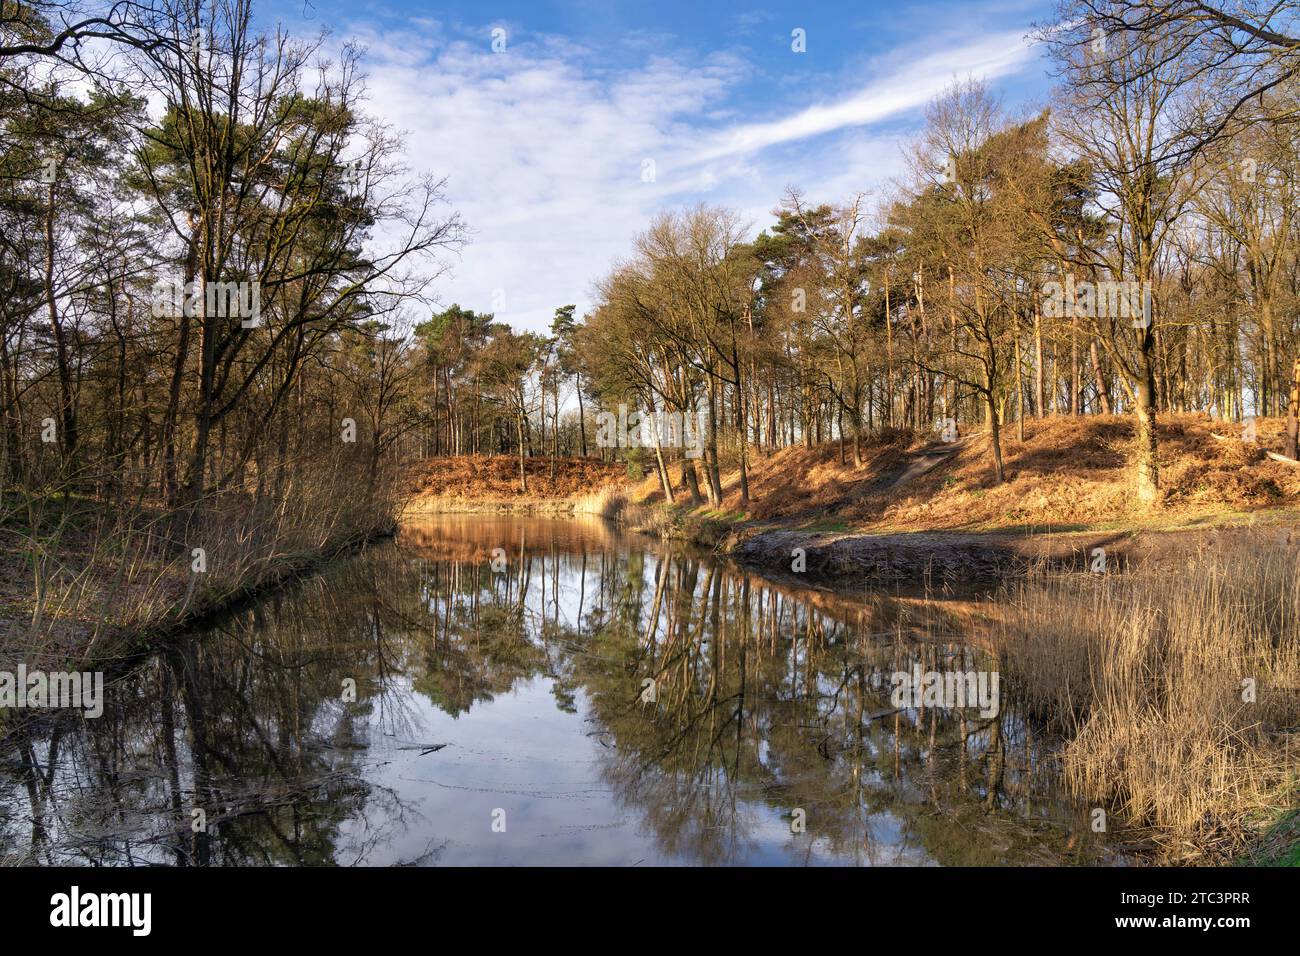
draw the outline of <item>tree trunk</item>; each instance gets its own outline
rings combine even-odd
[[[709,419],[707,426],[707,438],[705,450],[706,475],[710,505],[718,509],[722,502],[722,491],[718,455],[717,432],[717,411],[718,397],[716,380],[710,371],[708,389]]]
[[[692,461],[684,458],[681,463],[680,476],[681,483],[685,485],[689,493],[692,506],[697,506],[702,503],[702,497],[696,472]]]
[[[1072,417],[1081,414],[1080,401],[1081,384],[1079,348],[1078,334],[1079,335],[1077,316],[1072,323],[1071,332],[1071,368],[1069,380],[1070,389],[1069,412]]]
[[[1285,455],[1293,459],[1300,459],[1300,402],[1300,355],[1296,356],[1293,367],[1289,393],[1288,412],[1288,418]]]
[[[995,404],[992,389],[988,388],[984,392],[986,420],[990,433],[991,441],[991,449],[994,461],[994,475],[995,483],[1000,484],[1004,482],[1005,478],[1000,436],[999,414]]]
[[[1017,313],[1015,333],[1015,382],[1017,405],[1017,437],[1020,442],[1024,442],[1024,395],[1022,361],[1021,339],[1019,323],[1019,317]]]
[[[1140,369],[1136,392],[1137,440],[1136,455],[1137,479],[1136,493],[1139,502],[1148,507],[1155,506],[1159,498],[1154,369],[1150,330],[1146,331],[1142,352]]]
[[[579,419],[580,429],[581,449],[582,457],[586,458],[588,454],[588,450],[587,439],[585,429],[585,413],[581,380],[581,373],[577,373],[577,393],[580,415]]]
[[[520,404],[520,409],[516,417],[518,449],[521,484],[521,492],[526,495],[528,491],[526,468],[524,425],[525,416],[523,408],[523,398],[522,393],[519,398]]]
[[[1090,358],[1100,405],[1101,413],[1105,415],[1111,415],[1113,411],[1110,395],[1102,369],[1096,339],[1090,341]]]
[[[1043,418],[1045,407],[1044,357],[1041,312],[1037,307],[1034,314],[1035,363],[1034,408],[1036,417]]]
[[[51,184],[48,191],[48,201],[45,223],[46,257],[44,276],[44,291],[51,330],[55,341],[57,366],[60,395],[60,445],[64,453],[65,463],[71,465],[77,444],[77,425],[72,383],[71,366],[65,331],[60,320],[54,286],[55,258],[54,226],[55,218],[55,186]]]

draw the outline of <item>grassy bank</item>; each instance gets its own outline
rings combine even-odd
[[[501,514],[562,515],[587,514],[616,519],[625,505],[626,467],[589,458],[532,457],[525,459],[526,488],[521,476],[519,458],[492,454],[488,456],[452,456],[426,460],[408,468],[400,485],[406,498],[401,511],[404,517],[435,514]]]
[[[486,515],[511,514],[560,517],[579,515],[594,515],[617,521],[627,503],[623,493],[615,487],[558,498],[545,498],[528,496],[493,498],[461,497],[425,497],[404,502],[400,516],[405,519],[439,514]]]
[[[1237,859],[1238,865],[1251,866],[1277,866],[1300,867],[1300,809],[1278,814],[1270,826],[1266,818],[1260,827],[1265,833],[1251,848]]]
[[[837,444],[786,448],[767,458],[755,455],[748,472],[750,501],[741,499],[738,471],[724,474],[722,502],[715,506],[689,501],[680,486],[669,503],[653,476],[629,489],[622,520],[629,528],[714,549],[760,567],[789,567],[793,548],[806,551],[809,570],[870,580],[995,580],[1025,573],[1034,566],[1085,567],[1094,548],[1103,547],[1111,564],[1139,564],[1197,552],[1218,530],[1266,527],[1286,529],[1300,523],[1300,467],[1268,457],[1282,445],[1283,419],[1257,419],[1256,442],[1244,442],[1232,426],[1196,414],[1164,418],[1159,426],[1162,499],[1154,510],[1136,505],[1128,456],[1133,424],[1119,417],[1060,418],[1026,423],[1024,439],[1005,435],[1006,482],[993,482],[985,435],[974,434],[948,445],[900,431],[884,431],[867,442],[860,466]]]
[[[1284,418],[1256,419],[1255,442],[1242,441],[1240,426],[1197,414],[1162,416],[1158,425],[1161,498],[1154,512],[1135,501],[1131,466],[1132,420],[1117,416],[1060,417],[1026,422],[1023,441],[1011,430],[1003,433],[1006,481],[994,482],[987,433],[969,434],[954,444],[900,430],[880,432],[866,443],[860,467],[837,443],[783,448],[772,455],[752,453],[748,471],[750,502],[741,500],[738,471],[734,467],[722,477],[723,498],[713,509],[755,525],[806,526],[825,524],[865,532],[936,531],[995,531],[1056,532],[1184,525],[1300,505],[1300,468],[1268,457],[1283,449]],[[633,503],[654,504],[664,502],[657,482],[649,478],[630,493]],[[676,505],[689,505],[686,495],[676,487]]]
[[[4,595],[4,611],[0,615],[0,660],[47,668],[103,662],[136,649],[163,634],[182,628],[395,530],[398,501],[381,479],[371,491],[365,477],[323,462],[279,483],[270,480],[260,488],[231,487],[212,493],[191,509],[169,509],[151,501],[117,502],[63,491],[6,495],[0,515],[0,588]]]

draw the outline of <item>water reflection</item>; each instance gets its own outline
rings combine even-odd
[[[880,594],[854,597],[765,581],[708,557],[617,535],[599,523],[472,516],[426,520],[390,543],[236,614],[111,680],[102,719],[58,715],[19,727],[0,747],[0,859],[29,863],[227,865],[400,864],[933,864],[1076,863],[1110,859],[1079,808],[1062,798],[1047,740],[1008,701],[992,720],[968,709],[891,706],[890,675],[897,670],[997,670],[970,634],[959,604]]]

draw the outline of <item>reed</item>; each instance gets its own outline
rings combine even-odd
[[[50,496],[30,498],[23,521],[9,520],[5,529],[5,562],[26,567],[31,590],[18,601],[24,616],[7,615],[0,641],[0,659],[38,664],[99,659],[118,653],[129,639],[182,624],[309,568],[332,555],[395,528],[396,501],[386,481],[368,482],[366,476],[326,461],[300,462],[279,481],[270,475],[260,487],[227,486],[184,509],[168,509],[146,503],[73,503]],[[198,548],[202,553],[202,570],[196,570]]]
[[[577,495],[572,498],[574,514],[596,515],[609,520],[615,520],[622,514],[628,503],[625,492],[620,487],[607,485],[585,494]]]
[[[1176,856],[1237,852],[1259,826],[1297,804],[1297,733],[1300,721],[1300,566],[1290,543],[1262,540],[1258,547],[1227,552],[1203,551],[1177,570],[1140,569],[1123,575],[1067,576],[1035,574],[1008,590],[1009,604],[996,612],[995,636],[1012,684],[1034,710],[1056,723],[1070,740],[1060,754],[1069,787],[1080,797],[1117,810],[1128,825],[1152,828],[1154,838]]]

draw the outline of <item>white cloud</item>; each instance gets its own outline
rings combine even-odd
[[[888,73],[847,97],[831,103],[811,106],[791,116],[772,122],[748,124],[720,133],[704,151],[701,158],[706,159],[737,153],[748,153],[779,143],[806,138],[849,127],[868,125],[925,105],[953,81],[968,74],[990,80],[1018,70],[1033,57],[1033,44],[1018,33],[989,36],[962,47],[933,53],[916,62]]]
[[[413,168],[449,178],[449,197],[470,225],[474,239],[437,291],[442,301],[492,311],[495,290],[504,290],[505,305],[496,314],[520,328],[544,329],[557,305],[588,305],[590,284],[630,249],[632,238],[657,210],[702,200],[734,206],[762,225],[787,184],[799,184],[814,199],[835,199],[873,186],[900,169],[897,133],[871,133],[870,125],[915,111],[957,78],[1007,76],[1032,60],[1032,51],[1018,35],[998,34],[903,62],[898,56],[881,65],[869,83],[837,99],[768,122],[725,122],[736,113],[730,97],[754,72],[744,60],[724,52],[688,61],[647,52],[636,63],[612,65],[590,51],[552,38],[492,54],[486,44],[447,43],[436,26],[428,34],[362,33],[372,109],[407,134],[407,152]],[[655,161],[656,182],[641,180],[644,159]]]

